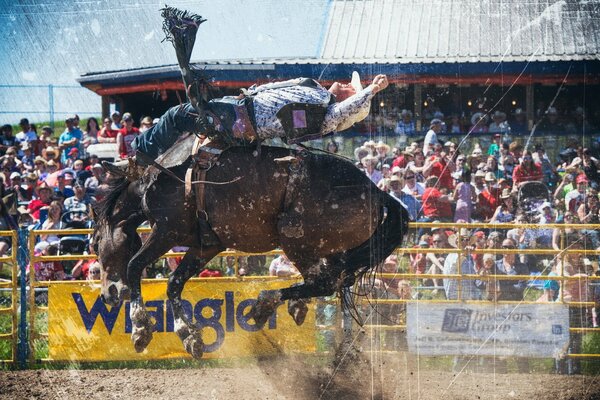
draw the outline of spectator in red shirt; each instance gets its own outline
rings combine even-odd
[[[97,138],[99,143],[116,143],[116,139],[119,132],[120,131],[111,129],[111,121],[108,117],[103,120],[103,126],[99,133]]]
[[[119,130],[116,141],[118,145],[119,149],[120,157],[124,159],[135,156],[135,151],[132,147],[131,144],[135,138],[139,133],[139,129],[133,126],[133,119],[131,113],[124,113],[122,120],[124,124],[123,128]]]
[[[449,196],[441,193],[437,188],[438,182],[438,177],[432,176],[425,181],[425,190],[422,197],[423,206],[422,208],[424,217],[419,220],[419,222],[430,222],[435,220],[439,220],[442,222],[449,222],[452,220],[453,214]]]
[[[40,210],[43,208],[47,209],[51,203],[52,195],[52,190],[45,181],[36,187],[36,198],[30,201],[27,207],[31,215],[35,222],[39,222],[40,218]]]
[[[395,159],[392,164],[392,167],[398,167],[402,169],[405,169],[410,162],[414,160],[414,153],[412,152],[412,148],[408,147],[410,148],[407,148],[402,152],[400,156]]]
[[[199,277],[203,278],[222,277],[223,275],[220,270],[215,270],[207,268],[205,268],[201,273],[200,271]]]
[[[532,155],[527,151],[524,150],[520,165],[516,166],[513,172],[513,177],[514,189],[516,190],[521,183],[532,181],[543,181],[543,176],[541,166],[533,161]]]
[[[439,178],[439,187],[449,190],[454,190],[454,180],[451,175],[455,168],[455,165],[445,153],[441,151],[443,147],[438,143],[434,143],[434,153],[430,158],[423,172],[427,176],[434,176]]]

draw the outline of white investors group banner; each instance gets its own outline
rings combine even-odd
[[[117,307],[106,306],[101,300],[99,287],[88,284],[51,283],[49,287],[49,346],[50,358],[56,360],[90,361],[155,359],[189,357],[174,330],[174,318],[169,302],[166,298],[166,282],[146,281],[141,288],[146,308],[155,324],[155,328],[152,341],[143,353],[136,353],[130,339],[132,325],[129,315],[129,301]],[[213,358],[251,356],[287,352],[314,352],[316,348],[314,302],[309,305],[309,312],[303,325],[299,327],[287,313],[287,304],[280,306],[262,329],[258,329],[248,314],[260,291],[264,289],[272,290],[291,286],[292,281],[274,281],[255,283],[247,282],[215,281],[189,281],[183,293],[183,308],[192,317],[192,321],[202,327],[202,334],[205,345],[204,358]]]
[[[484,355],[538,357],[555,357],[565,352],[569,341],[569,323],[568,306],[561,304],[505,304],[499,305],[489,304],[463,304],[409,303],[407,313],[407,327],[409,350],[420,355]]]

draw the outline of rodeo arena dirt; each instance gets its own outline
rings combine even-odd
[[[179,0],[167,7],[154,2],[72,1],[61,4],[1,1],[0,31],[6,50],[0,71],[0,399],[206,399],[600,399],[600,96],[600,2],[504,1],[319,0],[194,2]]]

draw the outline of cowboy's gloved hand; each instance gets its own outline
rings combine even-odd
[[[212,121],[205,114],[204,116],[200,116],[195,119],[195,132],[196,132],[203,135],[210,136],[208,137],[213,136],[215,130]]]

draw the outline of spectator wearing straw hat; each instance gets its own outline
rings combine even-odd
[[[43,208],[47,210],[52,200],[52,188],[48,186],[45,182],[43,182],[36,187],[35,193],[36,197],[29,202],[27,208],[34,221],[40,221],[40,212]]]
[[[418,220],[421,209],[421,204],[412,194],[405,192],[402,188],[402,180],[398,175],[393,175],[390,179],[389,183],[390,191],[390,195],[400,202],[408,212],[411,220],[416,221]],[[412,172],[408,171],[407,174],[415,175]]]
[[[510,222],[514,220],[516,215],[516,209],[513,203],[513,197],[510,189],[504,188],[500,196],[500,203],[491,218],[490,223],[506,223]]]
[[[506,114],[500,110],[496,110],[492,116],[492,121],[489,126],[488,132],[493,133],[507,133],[510,128],[508,123],[506,120]]]

